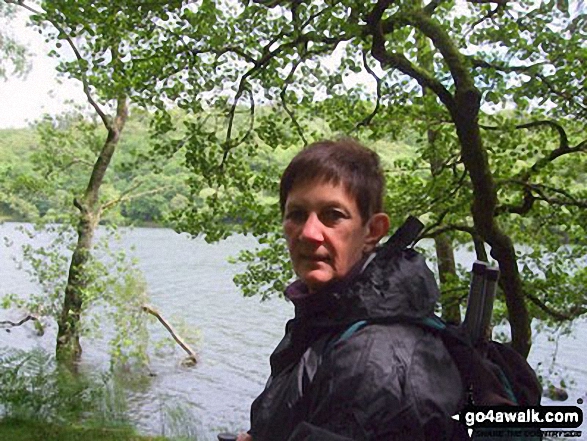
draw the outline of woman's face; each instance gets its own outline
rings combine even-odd
[[[337,185],[320,181],[312,181],[295,186],[289,193],[286,201],[283,222],[283,226],[293,266],[296,274],[308,287],[311,293],[330,282],[345,276],[365,252],[371,251],[382,236],[387,232],[388,224],[387,216],[382,213],[375,214],[368,222],[364,223],[355,200],[346,190],[343,185]],[[380,233],[381,221],[372,222],[373,218],[382,215],[387,222],[384,232]],[[374,223],[380,225],[376,232],[373,227]]]

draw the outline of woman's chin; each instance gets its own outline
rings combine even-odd
[[[302,279],[309,289],[311,293],[319,290],[333,280],[333,276],[330,271],[318,270],[314,270],[312,271],[308,271],[302,278]]]

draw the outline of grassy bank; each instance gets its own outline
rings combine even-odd
[[[165,441],[167,438],[159,437],[138,436],[132,428],[104,428],[73,426],[64,426],[50,425],[42,422],[18,420],[14,419],[5,419],[0,422],[0,440],[21,441]]]

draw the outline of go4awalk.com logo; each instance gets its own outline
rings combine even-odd
[[[581,436],[581,432],[573,429],[579,428],[583,421],[583,412],[578,406],[528,406],[524,407],[500,406],[467,406],[459,414],[452,417],[467,426],[470,436],[474,429],[480,429],[484,433],[489,429],[503,432],[502,436],[508,436],[508,433],[515,433],[519,435],[523,432],[528,435],[541,434],[540,429],[545,429],[549,432],[558,432],[551,435],[562,435],[570,437],[576,437]],[[559,429],[557,431],[547,429]]]

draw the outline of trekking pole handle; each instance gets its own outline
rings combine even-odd
[[[480,261],[475,261],[472,268],[471,282],[469,292],[466,311],[463,325],[466,329],[471,339],[471,343],[476,343],[481,335],[483,311],[485,302],[484,299],[485,274],[488,266],[486,262]]]
[[[487,267],[485,274],[483,309],[480,326],[480,332],[479,339],[490,339],[491,327],[491,321],[499,276],[500,272],[498,267]]]

